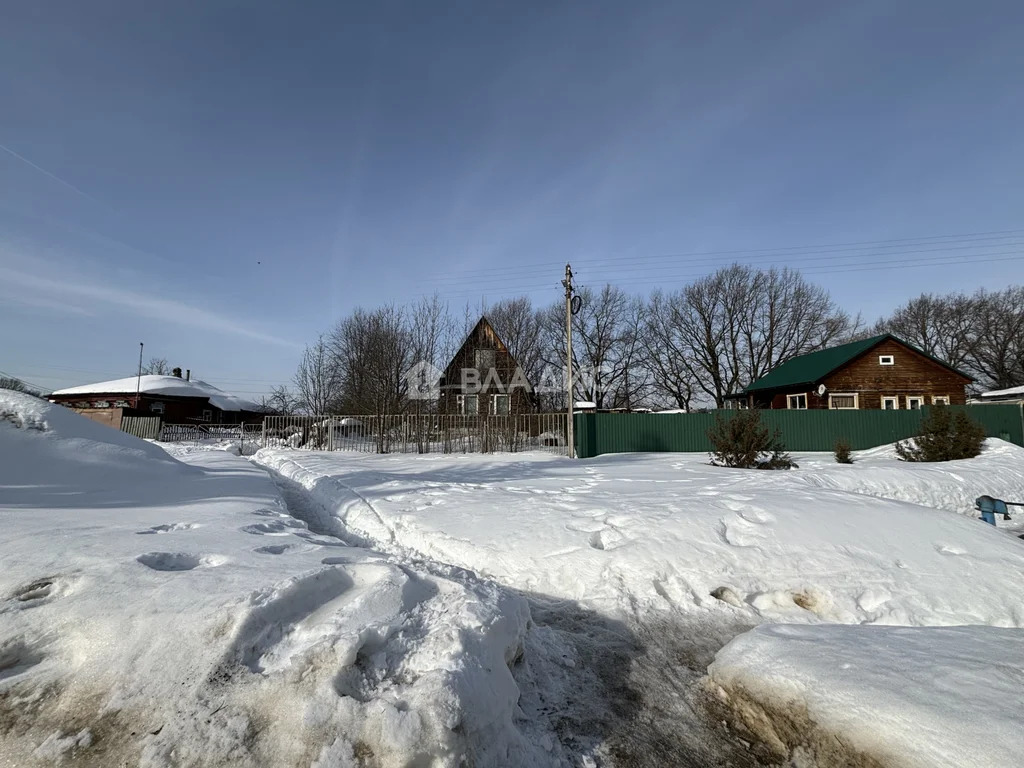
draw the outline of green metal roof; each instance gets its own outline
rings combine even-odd
[[[891,334],[883,334],[877,336],[826,349],[796,357],[778,366],[746,388],[744,393],[787,388],[799,385],[816,383],[834,371],[887,339],[891,339],[921,354],[939,364],[969,379],[971,378],[948,364],[922,351]]]

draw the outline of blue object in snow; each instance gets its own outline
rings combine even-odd
[[[1004,519],[1010,519],[1008,511],[1007,502],[987,495],[984,495],[976,499],[976,505],[981,513],[981,520],[994,526],[996,525],[996,515],[1001,514]]]

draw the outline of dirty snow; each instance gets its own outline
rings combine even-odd
[[[192,452],[179,462],[157,447],[27,396],[2,392],[0,404],[0,525],[4,531],[0,577],[0,766],[51,765],[68,758],[94,765],[323,765],[457,765],[469,755],[480,765],[549,765],[559,763],[559,742],[523,720],[511,668],[521,657],[529,617],[526,600],[481,582],[428,573],[312,531],[289,513],[268,473],[225,451]]]
[[[832,764],[843,758],[847,765],[880,765],[908,768],[985,768],[1020,765],[1024,749],[1020,718],[1024,708],[1024,632],[987,627],[913,628],[823,625],[819,626],[763,625],[735,639],[719,653],[709,671],[711,683],[720,689],[723,699],[740,712],[747,729],[762,742],[774,746],[777,757],[784,758],[795,733],[808,764]]]
[[[947,626],[1007,627],[1012,638],[1024,624],[1020,587],[1024,579],[1024,542],[979,521],[971,510],[974,498],[984,492],[1024,497],[1023,449],[992,440],[976,464],[912,465],[896,461],[889,450],[861,455],[851,468],[822,455],[797,456],[802,468],[788,472],[756,472],[710,467],[704,455],[617,455],[577,462],[545,456],[386,456],[263,450],[254,459],[297,485],[321,511],[320,525],[408,560],[418,558],[460,566],[533,596],[535,611],[546,600],[566,600],[626,626],[641,648],[631,658],[627,690],[642,690],[638,723],[655,723],[654,732],[627,746],[628,763],[656,765],[679,760],[678,751],[654,758],[641,758],[665,733],[698,732],[714,707],[693,694],[702,671],[726,641],[757,624]],[[905,752],[927,756],[926,734],[910,727],[891,734]],[[901,645],[887,655],[875,647],[880,682],[902,656],[923,653],[920,646]],[[980,764],[996,765],[1006,750],[1024,748],[1019,736],[978,753]],[[846,754],[793,765],[843,765]],[[736,765],[736,754],[692,765]],[[789,758],[800,759],[800,740],[787,744]],[[816,661],[803,646],[793,663],[806,656],[812,670]],[[872,690],[864,689],[863,709],[872,709]],[[759,758],[775,763],[780,755],[770,751]],[[1008,703],[997,695],[987,704],[999,707]]]
[[[2,392],[0,413],[0,766],[52,765],[66,760],[96,765],[664,766],[838,765],[850,755],[820,750],[826,741],[884,757],[887,765],[940,765],[973,749],[977,765],[1006,765],[1024,746],[999,720],[988,739],[968,739],[947,724],[954,702],[975,723],[978,710],[1015,708],[1023,611],[1024,541],[976,520],[972,500],[981,493],[1024,499],[1024,450],[994,440],[977,460],[944,465],[904,465],[884,449],[861,453],[849,468],[820,455],[798,456],[800,470],[753,472],[710,467],[704,455],[621,455],[578,461],[543,454],[387,456],[264,449],[249,462],[226,444],[160,448],[27,396]],[[863,736],[877,704],[889,753]],[[773,729],[751,728],[743,713],[770,712]],[[782,727],[794,711],[804,718],[796,738]],[[751,747],[722,720],[758,735]],[[916,723],[899,723],[899,707]]]

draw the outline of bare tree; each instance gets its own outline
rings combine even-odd
[[[651,314],[646,327],[649,335],[645,357],[658,379],[657,389],[676,398],[683,408],[681,397],[691,388],[690,398],[711,400],[717,407],[723,407],[727,397],[789,359],[848,339],[859,323],[836,306],[825,290],[806,281],[799,273],[786,269],[759,270],[748,266],[736,264],[696,281],[676,293],[655,295],[651,301]],[[650,348],[657,343],[665,345],[664,351]]]
[[[655,395],[667,398],[678,408],[690,411],[698,385],[693,365],[688,364],[688,351],[686,338],[676,320],[677,316],[672,300],[659,290],[652,294],[648,307],[643,328],[641,352],[644,364],[651,373],[652,390]]]
[[[416,361],[414,335],[410,330],[405,311],[393,304],[371,311],[359,309],[337,325],[330,335],[330,346],[340,379],[342,409],[349,413],[382,415],[402,412],[407,404],[408,384],[404,376]]]
[[[908,302],[875,326],[879,332],[891,332],[926,352],[976,377],[981,387],[1000,389],[1024,384],[1024,286],[1012,286],[995,293],[981,290],[973,294],[954,293],[943,296],[925,294]]]
[[[13,377],[3,376],[0,379],[0,389],[4,389],[19,392],[41,398],[41,394],[21,380]]]
[[[172,370],[170,365],[165,358],[157,358],[155,357],[150,359],[148,363],[143,367],[142,372],[145,375],[170,375]]]
[[[310,414],[317,415],[330,413],[339,400],[341,393],[341,378],[330,347],[322,335],[312,346],[306,347],[294,378],[294,382],[301,408]]]
[[[954,294],[947,296],[937,296],[930,294],[923,294],[896,309],[892,315],[878,323],[875,330],[879,333],[891,333],[955,367],[965,367],[968,362],[974,331],[977,301],[963,294]]]
[[[998,389],[1002,389],[1024,385],[1024,286],[1014,286],[999,292],[978,291],[971,299],[973,313],[970,342],[968,346],[967,358],[969,365],[985,385]]]
[[[611,285],[606,285],[598,292],[586,286],[578,291],[581,301],[581,310],[573,319],[573,345],[574,397],[595,402],[599,408],[616,407],[631,408],[643,405],[650,389],[650,372],[644,364],[640,341],[644,308],[643,300]],[[562,368],[565,364],[565,307],[563,302],[556,302],[544,313],[545,343],[542,349],[543,361],[550,367]]]
[[[300,396],[292,392],[285,386],[274,386],[268,395],[261,397],[260,408],[266,413],[278,415],[292,415],[302,411],[302,400]]]

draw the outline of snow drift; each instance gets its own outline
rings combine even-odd
[[[536,747],[532,724],[524,736],[517,685],[509,668],[521,658],[529,613],[524,600],[466,576],[457,580],[419,570],[311,531],[289,511],[266,472],[225,451],[194,452],[175,461],[158,447],[27,396],[4,392],[0,397],[0,527],[4,531],[0,577],[0,756],[5,764],[50,766],[69,759],[88,765],[197,766],[236,765],[461,765],[549,765],[558,762],[556,739]]]
[[[787,760],[792,753],[817,766],[884,766],[891,768],[987,768],[1020,764],[1024,741],[1019,722],[1024,708],[1024,632],[986,627],[916,628],[821,626],[762,626],[735,639],[719,653],[709,671],[710,681],[752,736],[772,750],[777,760]]]

